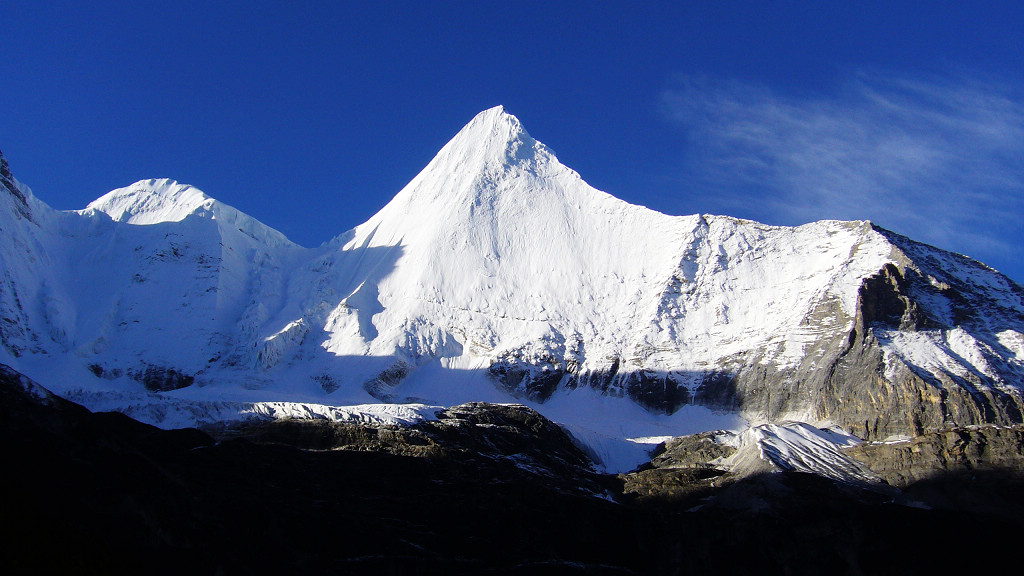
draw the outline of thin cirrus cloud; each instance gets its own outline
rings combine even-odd
[[[862,73],[838,92],[824,96],[785,96],[765,86],[741,82],[682,77],[663,96],[668,117],[686,128],[690,143],[686,175],[701,186],[716,209],[735,215],[783,224],[794,224],[821,219],[866,219],[920,240],[996,263],[1020,253],[1024,212],[1024,102],[1016,85],[970,78],[926,79]]]

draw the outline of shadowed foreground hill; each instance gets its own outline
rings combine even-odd
[[[464,405],[443,411],[437,420],[405,428],[304,421],[264,422],[215,431],[216,438],[196,430],[163,431],[113,413],[95,413],[58,398],[6,366],[0,368],[0,437],[5,453],[2,554],[7,573],[325,574],[539,573],[578,574],[887,574],[946,573],[960,565],[978,571],[1009,558],[1024,522],[1024,483],[1001,471],[931,478],[934,493],[959,495],[958,499],[944,498],[945,508],[924,509],[894,504],[890,495],[835,483],[809,474],[779,473],[700,485],[702,479],[682,474],[660,483],[697,487],[691,491],[636,487],[642,478],[597,475],[568,435],[532,410],[520,406]]]

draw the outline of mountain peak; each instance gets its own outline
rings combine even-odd
[[[554,210],[563,203],[560,192],[567,186],[584,195],[607,196],[582,184],[577,174],[560,163],[550,149],[530,136],[517,118],[500,106],[495,106],[476,115],[444,146],[418,175],[369,221],[336,239],[345,244],[351,242],[396,243],[410,240],[412,230],[439,230],[456,222],[466,225],[465,218],[482,219],[501,209],[520,210],[528,206],[537,210]]]
[[[462,166],[467,161],[474,160],[478,163],[489,164],[509,164],[521,157],[521,153],[537,144],[526,132],[519,120],[499,105],[479,113],[457,133],[455,137],[441,150],[435,159],[454,159]]]
[[[445,171],[465,174],[468,170],[477,172],[517,165],[522,166],[555,160],[553,152],[528,134],[517,117],[509,113],[500,105],[479,113],[456,134],[439,152],[423,172]]]
[[[105,213],[115,221],[135,225],[144,225],[184,221],[188,216],[198,215],[215,220],[230,229],[234,229],[254,238],[258,237],[270,245],[292,248],[297,247],[281,233],[236,209],[207,195],[195,187],[169,179],[152,179],[139,181],[129,186],[111,191],[89,204],[83,212],[96,211]]]
[[[522,132],[522,127],[518,119],[513,115],[507,112],[501,104],[478,113],[463,129],[473,126],[485,126],[494,129],[499,129],[504,126],[516,129]]]
[[[139,181],[127,187],[116,189],[90,203],[86,209],[104,212],[116,221],[140,225],[179,221],[192,214],[211,209],[216,201],[201,191],[187,184],[182,184],[170,179],[152,179]]]

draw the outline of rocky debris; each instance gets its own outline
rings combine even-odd
[[[857,439],[835,430],[816,428],[803,423],[792,422],[782,425],[766,424],[749,428],[741,432],[716,431],[675,438],[660,444],[648,464],[631,473],[620,475],[624,485],[624,493],[642,500],[656,498],[691,501],[699,497],[718,498],[723,489],[737,482],[746,482],[752,478],[780,474],[812,474],[833,482],[854,494],[871,493],[877,499],[879,494],[891,497],[897,493],[862,464],[842,453],[840,446],[855,443]]]
[[[389,453],[394,455],[424,458],[444,456],[444,448],[427,435],[411,427],[387,425],[371,425],[332,421],[325,419],[284,418],[275,420],[252,420],[222,425],[207,425],[202,430],[221,440],[243,439],[260,444],[278,444],[306,450],[321,451],[336,450]]]
[[[717,437],[721,435],[722,431],[712,431],[670,439],[659,446],[652,455],[651,466],[657,468],[701,468],[714,467],[712,462],[730,456],[736,452],[736,447],[716,441]]]
[[[832,477],[827,470],[815,471],[818,477],[828,478],[854,498],[953,509],[983,509],[994,515],[1007,516],[1007,509],[1024,514],[1024,501],[1004,494],[1024,481],[1024,426],[1005,427],[989,425],[957,428],[882,442],[863,442],[835,448],[836,453],[827,468],[839,466],[847,471],[839,477]],[[721,490],[740,482],[749,489],[752,478],[771,477],[779,473],[806,474],[813,470],[784,465],[773,453],[771,446],[740,442],[740,449],[727,432],[707,432],[673,439],[659,446],[650,463],[633,472],[619,475],[625,495],[641,502],[663,500],[706,504],[738,498],[735,493]],[[779,484],[757,479],[758,490],[776,489]],[[760,506],[761,496],[751,505]],[[813,460],[822,455],[807,454]],[[756,427],[743,434],[757,432]]]
[[[740,479],[736,475],[709,467],[694,467],[692,468],[647,468],[620,475],[623,495],[640,502],[654,501],[687,502],[695,503],[702,498],[710,497],[722,488]]]
[[[606,481],[594,471],[593,463],[572,437],[560,427],[535,411],[522,405],[501,405],[481,403],[469,403],[439,411],[436,420],[416,424],[411,428],[423,432],[445,448],[453,457],[476,463],[482,458],[491,461],[502,470],[516,476],[521,475],[535,476],[559,491],[603,496],[609,489]]]

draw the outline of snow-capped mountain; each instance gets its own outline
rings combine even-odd
[[[460,131],[414,179],[371,219],[318,248],[299,247],[271,228],[187,185],[167,180],[144,181],[109,193],[79,212],[54,212],[4,170],[0,199],[0,336],[0,360],[90,407],[116,408],[166,426],[225,416],[236,403],[287,402],[331,406],[407,402],[428,406],[474,401],[525,401],[557,420],[619,436],[672,435],[721,427],[742,418],[754,424],[794,420],[839,426],[865,439],[917,433],[951,424],[1022,421],[1024,400],[1024,289],[979,262],[907,239],[866,222],[827,221],[782,228],[721,216],[670,216],[627,203],[592,188],[524,130],[517,119],[498,107],[482,112]]]

